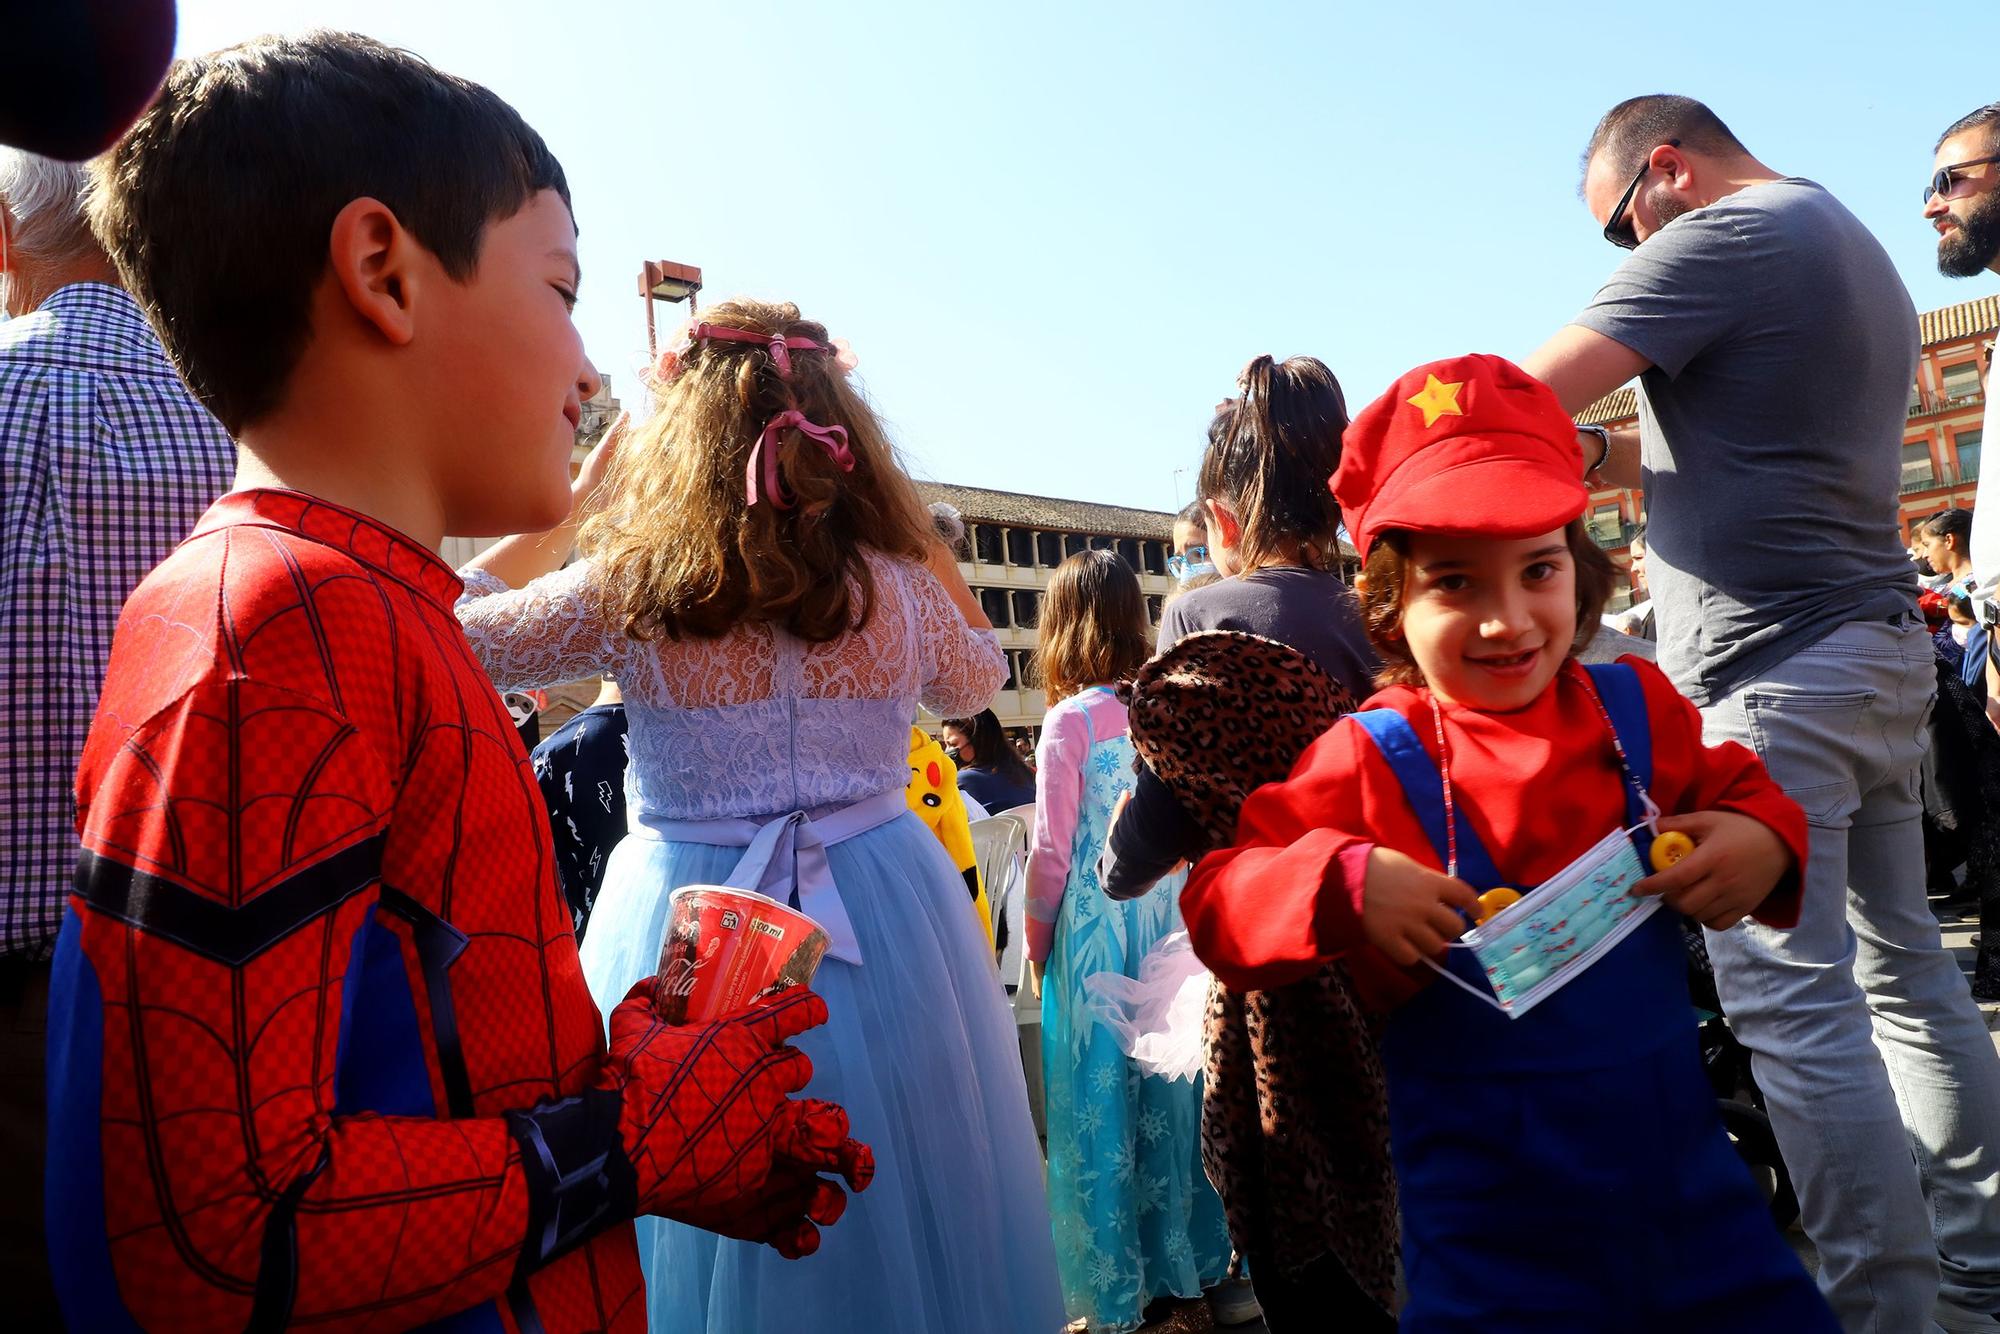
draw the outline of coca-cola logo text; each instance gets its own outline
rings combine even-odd
[[[660,995],[679,997],[685,999],[691,997],[696,983],[695,975],[703,965],[713,960],[722,943],[721,938],[712,938],[700,943],[701,956],[679,955],[670,960],[659,976],[658,989]]]

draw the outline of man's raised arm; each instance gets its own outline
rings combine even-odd
[[[1524,369],[1553,388],[1565,410],[1574,416],[1651,367],[1645,357],[1617,340],[1575,324],[1565,326],[1521,363]],[[1639,440],[1637,429],[1629,427],[1610,431],[1610,451],[1605,464],[1591,475],[1605,484],[1632,489],[1641,483]],[[1593,432],[1582,443],[1586,464],[1596,460],[1599,444]]]

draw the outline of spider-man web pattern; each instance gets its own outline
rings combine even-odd
[[[50,1247],[72,1327],[214,1330],[295,1325],[345,1329],[640,1330],[646,1315],[629,1221],[590,1227],[574,1250],[523,1244],[535,1206],[519,1144],[502,1113],[581,1094],[599,1079],[605,1046],[555,876],[542,801],[511,719],[471,655],[451,610],[460,582],[437,557],[364,518],[303,496],[271,491],[226,496],[127,603],[78,779],[83,855],[58,949],[51,1019]]]

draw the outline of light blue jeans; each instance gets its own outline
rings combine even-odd
[[[1791,931],[1749,923],[1707,937],[1722,1000],[1735,1033],[1750,1047],[1782,1152],[1797,1185],[1805,1229],[1820,1251],[1820,1285],[1848,1334],[1911,1334],[1932,1329],[1939,1294],[1968,1311],[2000,1313],[2000,1058],[1928,906],[1917,778],[1935,686],[1932,644],[1919,623],[1852,622],[1704,710],[1707,741],[1735,740],[1755,749],[1773,776],[1804,809],[1809,823],[1809,855],[1800,921]]]

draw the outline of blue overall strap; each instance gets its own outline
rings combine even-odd
[[[1649,716],[1642,687],[1637,672],[1628,663],[1587,664],[1587,671],[1623,748],[1633,777],[1641,787],[1650,790],[1653,774]],[[1643,805],[1629,783],[1627,789],[1626,822],[1628,826],[1638,825],[1646,816]]]
[[[1440,864],[1449,867],[1449,840],[1446,833],[1442,776],[1407,720],[1390,709],[1372,709],[1348,715],[1367,732],[1400,783],[1409,804],[1432,843]],[[1479,890],[1497,887],[1505,883],[1480,840],[1465,820],[1457,821],[1457,877]]]

